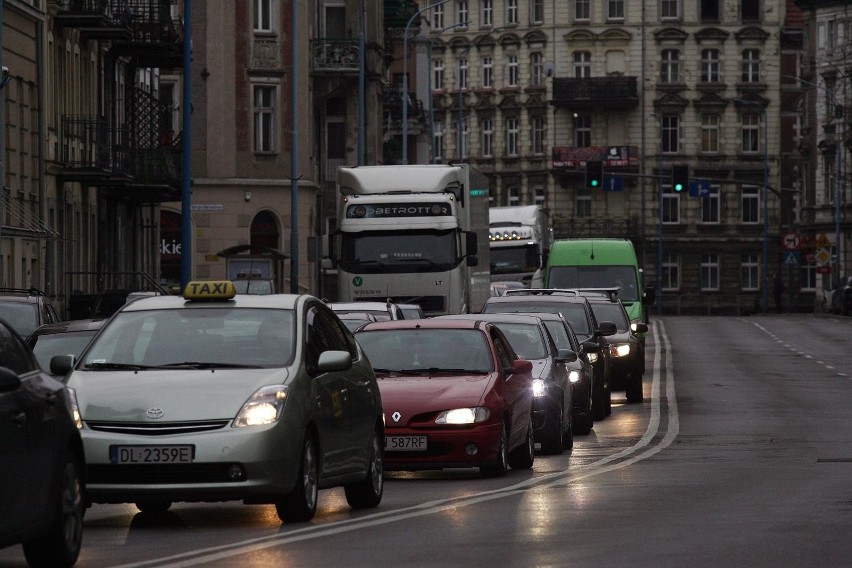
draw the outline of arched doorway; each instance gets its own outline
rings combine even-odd
[[[275,217],[270,211],[265,210],[256,214],[251,224],[250,231],[250,244],[254,246],[259,246],[266,247],[270,249],[279,249],[280,243],[280,232],[278,227],[278,223]]]

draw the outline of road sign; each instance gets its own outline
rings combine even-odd
[[[796,265],[800,264],[800,253],[789,251],[785,251],[784,254],[784,264],[789,265]]]
[[[831,248],[831,244],[827,237],[825,233],[821,233],[817,238],[816,245],[817,248]]]
[[[785,251],[795,251],[799,249],[801,245],[801,240],[798,234],[791,232],[783,235],[782,240],[782,245]]]
[[[623,176],[610,175],[606,175],[603,179],[603,191],[611,191],[618,192],[623,191]]]
[[[700,180],[690,181],[689,188],[689,195],[692,197],[706,197],[710,196],[711,190],[711,186],[710,182]]]
[[[829,264],[831,260],[831,255],[828,249],[824,248],[818,248],[814,256],[817,262],[818,266],[825,266]]]

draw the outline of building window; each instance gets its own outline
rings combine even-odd
[[[468,62],[467,58],[458,58],[458,89],[467,89],[468,85]]]
[[[483,157],[493,157],[494,128],[492,119],[488,118],[489,119],[483,119],[480,123],[480,129],[482,138],[481,143],[481,152]]]
[[[516,186],[512,186],[507,189],[507,206],[518,206],[520,203],[520,188]]]
[[[681,193],[675,191],[669,186],[663,186],[663,204],[662,210],[663,222],[665,224],[678,224],[680,221],[679,217],[680,199]]]
[[[803,291],[815,291],[816,289],[817,276],[816,265],[812,264],[804,264],[800,266],[799,278],[800,290]]]
[[[433,154],[436,163],[442,162],[444,158],[444,121],[438,120],[433,123],[433,138],[432,142],[433,146]]]
[[[720,81],[720,52],[716,49],[705,49],[701,51],[701,82],[711,83]]]
[[[584,188],[582,189],[578,189],[575,199],[575,216],[578,218],[590,218],[592,215],[592,210],[591,206],[592,202],[589,190]]]
[[[760,214],[759,209],[760,203],[759,188],[755,186],[743,186],[741,193],[741,222],[744,224],[756,224],[760,222]]]
[[[700,278],[700,287],[702,291],[717,291],[719,288],[719,278],[720,274],[719,255],[714,253],[701,255]]]
[[[608,0],[608,11],[607,16],[609,20],[624,20],[625,16],[625,0]]]
[[[531,5],[531,11],[530,15],[531,19],[531,23],[536,24],[540,24],[544,22],[544,0],[532,0]]]
[[[720,221],[720,210],[721,204],[719,188],[718,185],[710,188],[709,194],[700,199],[701,205],[701,223],[710,224],[718,224]]]
[[[573,53],[574,69],[574,74],[575,78],[587,78],[591,77],[591,53],[586,51],[577,51]]]
[[[664,115],[662,118],[662,153],[669,154],[678,153],[680,149],[679,141],[680,139],[680,119],[679,115]]]
[[[505,19],[506,25],[518,25],[518,0],[505,0]]]
[[[518,146],[519,140],[519,123],[518,118],[514,117],[506,118],[506,156],[517,156],[519,150]]]
[[[433,59],[432,80],[432,90],[444,90],[444,63],[442,59]]]
[[[518,55],[509,55],[507,58],[507,87],[517,87],[518,83]]]
[[[458,0],[457,15],[457,19],[456,24],[460,27],[466,27],[469,20],[469,5],[468,0]]]
[[[493,87],[493,62],[492,57],[488,56],[484,56],[481,60],[482,64],[482,86],[488,88]]]
[[[711,22],[720,22],[719,13],[719,0],[700,0],[700,20],[702,23]]]
[[[270,153],[276,151],[275,138],[275,109],[275,103],[276,87],[272,86],[262,86],[256,85],[254,88],[254,107],[253,111],[254,115],[254,151],[261,153]]]
[[[662,269],[662,290],[678,290],[680,287],[680,261],[678,256],[674,254],[665,254],[663,258]]]
[[[542,207],[546,207],[546,189],[542,186],[536,186],[534,189],[534,204]]]
[[[661,10],[661,19],[675,19],[679,18],[679,12],[678,7],[679,0],[661,0],[660,8]]]
[[[531,73],[531,84],[534,86],[542,86],[544,82],[543,55],[539,52],[533,52],[530,57]]]
[[[679,82],[679,51],[675,49],[666,49],[661,52],[660,81],[666,83],[675,83]]]
[[[254,32],[273,32],[273,13],[272,4],[273,0],[254,0]]]
[[[586,21],[590,20],[591,16],[591,0],[574,0],[574,19],[581,21]]]
[[[755,83],[760,81],[760,51],[757,49],[747,49],[743,51],[742,70],[742,82],[750,82]]]
[[[591,147],[591,142],[592,127],[591,120],[591,115],[576,115],[574,118],[574,147]]]
[[[759,289],[759,280],[760,266],[759,255],[755,254],[746,254],[742,256],[741,267],[741,289],[744,291],[755,291]]]
[[[544,117],[540,116],[532,116],[531,149],[533,154],[543,154],[545,147],[545,126]]]
[[[712,115],[706,114],[701,116],[701,152],[706,153],[718,153],[720,142],[720,119],[719,115]]]
[[[742,117],[742,153],[757,153],[760,149],[759,135],[760,125],[760,115],[754,114],[744,114]]]
[[[444,9],[443,4],[434,4],[432,7],[432,30],[440,30],[444,28]]]
[[[758,22],[761,20],[760,7],[760,0],[742,0],[741,5],[741,20],[744,22]]]
[[[493,0],[481,0],[481,23],[482,27],[489,27],[493,26]]]

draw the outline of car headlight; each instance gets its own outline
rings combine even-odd
[[[78,430],[83,430],[83,423],[79,409],[79,406],[76,395],[76,391],[72,388],[67,388],[68,396],[68,402],[69,410],[75,425]]]
[[[569,381],[572,383],[576,383],[580,381],[580,374],[577,370],[573,370],[569,372]]]
[[[629,344],[614,344],[610,346],[610,353],[612,357],[625,357],[629,355],[631,350]]]
[[[587,354],[587,358],[589,362],[589,363],[594,364],[598,359],[598,354],[595,352],[588,352]]]
[[[473,407],[469,408],[464,408],[454,409],[442,412],[435,419],[435,424],[471,424],[485,421],[489,416],[489,412],[487,408],[481,407]]]
[[[259,389],[245,402],[233,423],[233,427],[241,427],[267,425],[275,422],[280,418],[286,402],[289,387],[282,385],[270,385]]]
[[[546,392],[546,386],[544,380],[540,379],[534,379],[532,384],[533,392],[534,397],[541,397],[545,396]]]

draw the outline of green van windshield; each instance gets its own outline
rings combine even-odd
[[[624,302],[639,302],[639,293],[636,278],[636,267],[627,265],[565,266],[554,265],[550,267],[548,278],[548,287],[553,288],[603,288],[619,286],[619,298]]]

